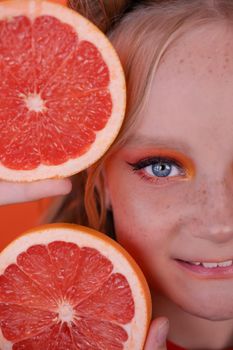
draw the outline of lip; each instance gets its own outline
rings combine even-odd
[[[193,258],[187,257],[187,259],[184,257],[173,257],[173,259],[178,260],[180,260],[190,262],[199,262],[203,263],[201,262],[214,263],[220,263],[226,261],[233,260],[233,257],[232,256],[227,258],[222,258],[208,259],[202,260],[204,259],[199,257],[195,258],[195,257]]]
[[[175,261],[179,267],[183,269],[184,270],[188,271],[197,277],[205,279],[216,279],[233,278],[233,265],[225,267],[221,267],[207,268],[201,265],[194,265],[184,261],[183,260],[175,259]]]

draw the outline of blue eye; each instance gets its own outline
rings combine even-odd
[[[134,171],[142,170],[148,175],[154,177],[167,177],[172,176],[183,175],[186,173],[185,172],[181,165],[179,165],[176,161],[169,159],[158,157],[154,157],[152,158],[148,158],[140,161],[134,164],[130,164],[133,168]]]
[[[179,170],[178,172],[177,167],[178,166],[171,164],[170,160],[169,162],[165,161],[158,161],[158,162],[145,167],[144,170],[150,175],[160,177],[175,176],[179,174]]]

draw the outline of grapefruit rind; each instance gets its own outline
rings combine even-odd
[[[151,298],[149,288],[145,278],[141,270],[130,254],[116,242],[104,234],[86,227],[72,224],[51,224],[41,226],[27,232],[15,240],[2,251],[0,255],[0,275],[4,273],[5,269],[11,264],[15,264],[18,255],[33,245],[41,244],[46,245],[52,242],[57,241],[71,242],[77,244],[80,248],[84,247],[88,247],[96,249],[113,263],[114,268],[113,272],[122,274],[126,277],[133,295],[135,306],[135,315],[133,319],[129,324],[121,325],[128,332],[128,339],[124,346],[124,350],[142,350],[145,342],[145,340],[151,317]],[[12,349],[10,342],[4,338],[0,328],[0,349]]]
[[[0,3],[0,20],[7,18],[11,18],[15,16],[24,15],[29,16],[32,20],[36,17],[46,15],[55,17],[62,22],[72,26],[77,33],[80,41],[85,40],[89,41],[95,45],[101,54],[108,67],[110,76],[110,84],[108,88],[112,99],[112,114],[103,130],[96,132],[96,139],[87,152],[75,159],[71,159],[60,165],[40,165],[36,168],[32,170],[16,170],[5,167],[3,164],[0,164],[0,179],[15,182],[28,182],[52,178],[61,178],[73,175],[87,168],[103,156],[103,155],[111,145],[119,132],[124,119],[126,104],[126,84],[123,70],[119,59],[115,51],[110,42],[102,32],[93,24],[85,18],[72,10],[61,5],[42,0],[20,0],[20,6],[18,0],[8,0]]]

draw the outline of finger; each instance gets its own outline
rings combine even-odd
[[[166,342],[169,329],[169,323],[168,319],[164,318],[163,316],[152,321],[149,331],[144,350],[167,350]]]
[[[48,197],[67,194],[71,191],[72,185],[70,179],[60,179],[58,180],[46,180],[38,181],[30,183],[17,183],[3,182],[5,181],[0,182],[0,191],[1,195],[0,200],[0,205],[4,205],[22,202],[25,202],[37,200]]]

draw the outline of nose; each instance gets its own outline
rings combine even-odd
[[[192,226],[191,231],[196,237],[218,243],[226,243],[232,240],[233,242],[233,180],[230,184],[225,181],[218,181],[214,181],[203,184],[196,192],[194,196],[193,207],[193,214],[190,223]]]
[[[226,243],[232,239],[233,239],[233,229],[232,225],[219,224],[217,225],[210,225],[209,230],[209,239],[218,243]],[[208,231],[207,232],[208,234]]]

